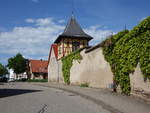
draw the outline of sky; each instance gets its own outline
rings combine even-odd
[[[90,42],[90,45],[95,45],[99,43],[111,34],[116,33],[124,29],[125,25],[127,26],[127,29],[131,29],[135,26],[141,21],[148,16],[150,16],[150,6],[149,8],[150,0],[0,0],[0,63],[6,65],[8,58],[12,57],[18,53],[21,53],[25,58],[30,59],[43,59],[47,60],[49,54],[50,46],[58,36],[58,35],[62,33],[67,23],[71,16],[72,10],[76,19],[81,26],[87,34],[88,34],[95,38]]]

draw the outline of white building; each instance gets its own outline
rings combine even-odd
[[[21,74],[16,75],[16,73],[14,73],[13,69],[10,69],[9,72],[9,80],[15,80],[25,78],[27,78],[27,76],[26,72],[25,72]]]

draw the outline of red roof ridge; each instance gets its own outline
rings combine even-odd
[[[46,73],[49,71],[47,69],[48,61],[43,60],[45,61],[41,60],[35,60],[31,59],[33,60],[29,59],[30,67],[31,71],[34,72],[39,72],[37,73],[41,72]]]
[[[55,43],[51,45],[49,54],[48,63],[49,63],[52,50],[52,48],[53,48],[56,60],[58,57],[58,48],[57,43],[56,45]]]
[[[39,59],[41,60],[35,59],[29,59],[29,61],[46,61],[47,63],[48,60]]]

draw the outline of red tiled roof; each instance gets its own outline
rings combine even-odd
[[[51,54],[53,48],[54,52],[56,59],[58,58],[58,48],[57,44],[52,44],[50,50],[48,62],[50,61],[50,58]]]
[[[44,73],[48,73],[47,67],[48,63],[48,61],[40,60],[29,60],[29,66],[31,71],[34,72],[41,73],[39,72]]]

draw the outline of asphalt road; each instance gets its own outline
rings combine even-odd
[[[77,95],[60,90],[52,88],[50,88],[39,86],[35,86],[28,83],[9,83],[1,85],[0,86],[0,113],[111,113],[96,104]]]

